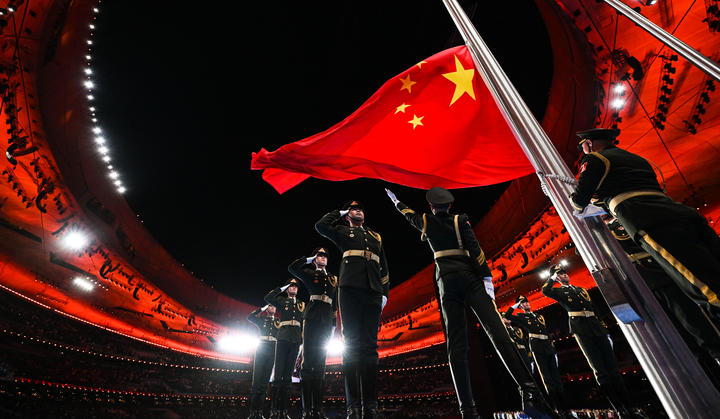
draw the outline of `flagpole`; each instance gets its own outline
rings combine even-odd
[[[625,4],[618,0],[602,0],[607,4],[621,14],[625,16],[634,23],[694,65],[716,80],[720,81],[720,66],[713,61],[663,29],[653,23],[641,14],[637,12]]]
[[[621,328],[669,416],[673,418],[713,418],[720,407],[720,395],[699,365],[618,243],[613,239],[604,223],[597,216],[582,220],[574,217],[568,196],[572,191],[574,177],[546,134],[532,114],[456,0],[442,0],[472,55],[476,68],[485,82],[524,152],[536,170],[542,186],[558,213],[582,258],[616,317]]]

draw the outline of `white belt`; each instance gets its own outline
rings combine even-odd
[[[277,339],[275,337],[271,336],[260,336],[260,340],[267,341],[276,341]]]
[[[310,298],[311,301],[315,300],[324,302],[328,304],[332,304],[332,298],[331,298],[324,294],[320,295],[311,295]]]
[[[287,321],[283,321],[279,322],[278,326],[280,327],[287,326],[301,326],[301,324],[299,321],[295,320],[291,320]]]
[[[594,317],[595,313],[591,311],[571,311],[573,312],[568,312],[569,317]]]
[[[378,263],[380,263],[380,257],[372,252],[371,252],[367,250],[348,250],[343,253],[343,258],[345,258],[349,256],[359,256],[364,258],[367,260],[372,260]]]
[[[544,340],[548,340],[548,336],[543,334],[539,334],[529,333],[529,337],[532,338]]]
[[[628,199],[638,196],[659,196],[668,197],[664,193],[657,191],[653,191],[649,190],[645,191],[641,190],[625,192],[615,196],[609,201],[608,206],[610,212],[614,214],[615,208],[622,202]]]
[[[437,259],[442,257],[453,256],[468,256],[469,258],[470,254],[469,251],[462,249],[450,249],[446,250],[443,250],[434,252],[434,258]]]

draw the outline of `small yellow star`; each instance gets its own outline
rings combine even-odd
[[[402,104],[396,108],[395,114],[401,112],[405,113],[405,109],[411,105],[403,103],[404,104]]]
[[[474,75],[474,69],[464,69],[459,59],[455,56],[456,71],[454,72],[442,74],[443,76],[455,84],[455,88],[452,99],[449,106],[450,106],[466,92],[475,101],[475,97],[472,82]]]
[[[417,117],[414,113],[413,118],[413,119],[407,122],[413,125],[413,131],[418,125],[423,126],[422,120],[424,117],[425,116]]]
[[[402,83],[401,91],[407,89],[409,93],[411,93],[411,89],[414,84],[416,84],[416,82],[412,81],[410,78],[409,73],[404,80],[402,77],[400,80]]]
[[[417,63],[417,65],[419,68],[423,68],[421,67],[423,63],[424,64],[428,63],[425,61],[420,61],[422,62]]]

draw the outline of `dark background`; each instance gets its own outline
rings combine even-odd
[[[463,43],[441,1],[315,2],[190,3],[159,1],[136,3],[103,1],[97,22],[94,67],[99,123],[107,137],[115,165],[127,187],[126,199],[158,241],[194,274],[223,293],[252,304],[261,305],[264,293],[288,278],[287,265],[294,258],[307,255],[317,245],[331,245],[315,232],[312,225],[324,214],[352,198],[366,203],[366,224],[382,234],[389,261],[391,285],[401,283],[433,261],[430,252],[385,196],[383,187],[390,186],[400,199],[416,209],[425,210],[424,191],[367,179],[336,183],[311,178],[281,196],[261,178],[261,173],[249,170],[251,153],[264,147],[270,150],[322,131],[349,115],[386,81],[426,57]],[[544,25],[533,2],[462,2],[478,29],[538,119],[544,114],[552,71],[552,54]],[[456,190],[456,211],[468,213],[473,222],[478,221],[508,185]],[[330,268],[334,272],[340,255],[331,252]]]

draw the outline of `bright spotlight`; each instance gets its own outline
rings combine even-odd
[[[92,291],[94,287],[94,285],[89,281],[81,277],[78,277],[74,278],[73,283],[79,288],[87,292]]]
[[[618,83],[614,85],[613,92],[616,94],[621,95],[625,93],[626,89],[625,85],[621,83]]]
[[[333,356],[337,356],[342,355],[345,346],[343,341],[338,338],[331,338],[326,345],[326,350],[328,355]]]
[[[101,154],[105,154],[109,153],[109,149],[105,146],[100,146],[98,149],[98,150]]]
[[[73,250],[81,250],[87,246],[89,242],[87,236],[83,233],[79,231],[71,231],[63,238],[63,242],[65,246]]]
[[[100,145],[105,144],[106,141],[104,137],[100,136],[99,136],[95,138],[95,142]]]
[[[618,99],[614,99],[611,103],[611,107],[618,110],[623,108],[625,102],[623,99],[617,98]]]
[[[549,270],[543,270],[545,271],[541,271],[539,275],[541,279],[547,279],[550,275],[550,274]]]
[[[117,191],[121,194],[122,194],[126,192],[126,188],[122,186],[117,189]]]
[[[233,334],[229,334],[221,338],[218,342],[218,347],[222,352],[242,354],[251,352],[256,349],[260,342],[256,336],[242,333],[237,333]]]
[[[84,83],[84,85],[87,89],[91,89],[94,88],[94,83],[92,81],[88,80],[87,79]]]
[[[109,174],[109,176],[113,179],[118,179],[119,175],[117,172],[113,171],[112,170]]]
[[[564,266],[568,266],[568,263],[566,259],[562,259],[560,262],[561,265]]]
[[[96,126],[92,128],[92,132],[95,134],[99,134],[103,131],[102,130],[101,128]]]

